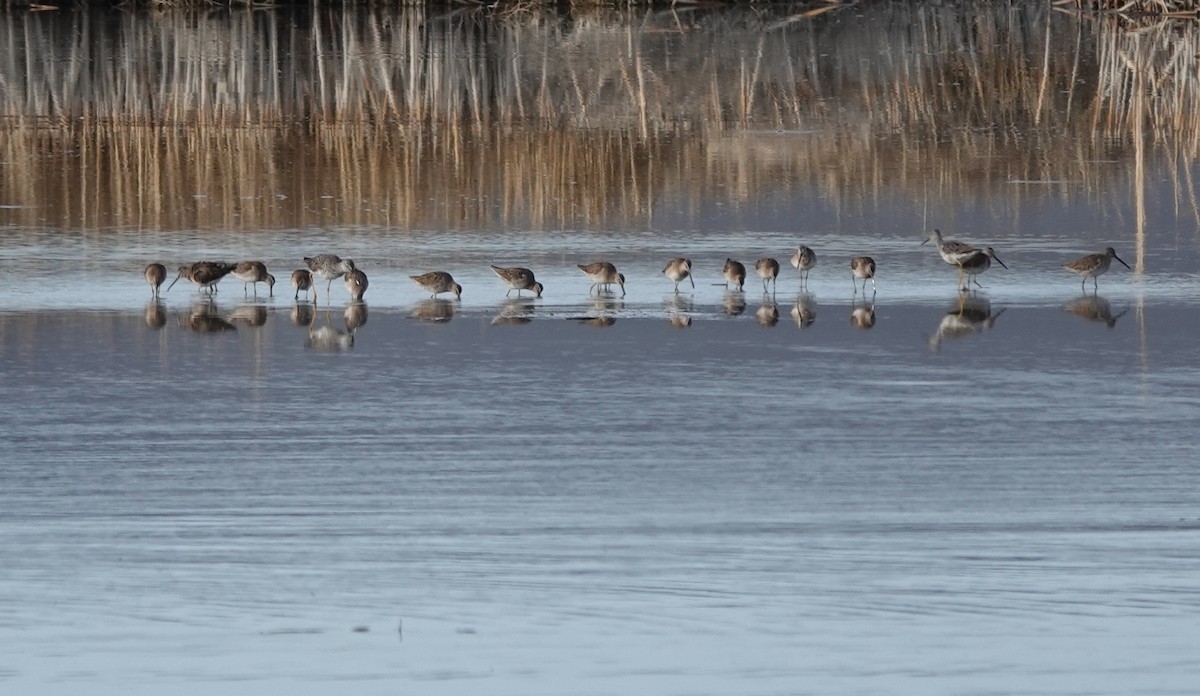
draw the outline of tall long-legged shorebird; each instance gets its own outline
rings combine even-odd
[[[756,261],[755,267],[757,275],[762,279],[763,283],[764,294],[768,293],[768,284],[769,282],[773,290],[779,273],[780,265],[774,258],[761,258]]]
[[[854,257],[850,262],[850,266],[852,273],[852,282],[854,283],[855,295],[858,291],[857,279],[862,279],[863,291],[865,296],[865,288],[866,280],[870,279],[872,283],[873,295],[876,291],[875,281],[876,267],[876,263],[873,258],[866,256]]]
[[[257,294],[257,284],[264,281],[268,286],[270,294],[273,297],[273,286],[275,282],[274,276],[268,273],[265,265],[260,261],[244,261],[237,264],[231,275],[244,282],[244,295],[247,294],[247,286],[253,284],[256,296]]]
[[[680,257],[669,260],[662,271],[666,277],[674,282],[674,291],[678,294],[679,283],[685,278],[689,280],[694,290],[695,287],[694,281],[691,276],[692,266],[690,259]]]
[[[344,260],[333,254],[324,253],[313,257],[305,257],[304,261],[313,275],[327,280],[327,304],[331,291],[332,281],[357,268],[351,259]],[[317,293],[313,288],[314,298]]]
[[[728,257],[724,264],[722,272],[726,289],[732,283],[737,291],[743,291],[747,273],[745,266],[741,263]]]
[[[159,289],[166,277],[166,269],[164,265],[160,263],[151,263],[144,268],[144,276],[146,281],[150,287],[154,298],[159,298]]]
[[[453,293],[457,299],[461,299],[462,286],[456,282],[450,274],[442,271],[433,271],[423,274],[409,277],[419,286],[431,294],[431,298],[435,298],[440,293],[449,292]]]
[[[303,269],[297,269],[292,272],[291,277],[291,284],[295,290],[294,299],[298,301],[299,297],[299,293],[303,291],[306,295],[306,300],[308,300],[309,291],[313,289],[313,277],[310,271]]]
[[[982,288],[977,277],[989,269],[993,260],[1005,269],[1009,268],[997,256],[992,247],[988,247],[963,261],[960,267],[966,282],[959,289],[968,291],[973,280],[976,286]]]
[[[983,250],[955,240],[944,240],[939,229],[935,229],[920,243],[923,245],[933,240],[936,249],[941,257],[946,263],[957,266],[970,257]]]
[[[800,272],[801,285],[807,285],[809,273],[813,267],[817,264],[817,257],[814,250],[804,245],[800,245],[790,259],[791,265]]]
[[[592,288],[596,288],[598,295],[602,285],[604,290],[608,290],[613,283],[619,284],[623,298],[625,294],[624,284],[625,276],[617,271],[616,267],[610,262],[596,262],[589,264],[578,264],[577,267],[593,282],[589,290],[589,295]]]
[[[541,283],[537,282],[532,271],[526,268],[516,267],[499,267],[492,264],[491,269],[509,288],[506,296],[510,295],[513,290],[517,290],[519,298],[522,290],[531,290],[536,297],[541,297],[544,287]]]
[[[352,301],[359,302],[361,301],[369,285],[367,276],[364,272],[358,269],[353,269],[345,273],[344,279],[344,283],[351,297]]]
[[[1096,278],[1109,270],[1112,260],[1116,260],[1127,268],[1131,268],[1128,264],[1118,257],[1113,247],[1108,247],[1101,253],[1088,255],[1062,265],[1062,267],[1075,273],[1082,277],[1081,288],[1085,290],[1087,278],[1093,278],[1094,290],[1099,291]]]
[[[230,263],[201,261],[188,266],[180,266],[176,277],[168,287],[168,292],[180,278],[185,278],[196,285],[202,290],[212,293],[216,293],[216,284],[223,278],[234,270],[234,265]]]

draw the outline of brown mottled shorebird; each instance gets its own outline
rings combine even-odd
[[[989,269],[993,260],[1007,270],[1007,266],[996,255],[992,246],[965,259],[960,266],[965,282],[960,289],[968,290],[972,281],[979,287],[983,287],[978,281],[978,276]]]
[[[875,281],[876,267],[876,263],[873,258],[865,256],[854,257],[850,262],[850,266],[852,273],[852,281],[854,284],[856,295],[858,290],[857,279],[863,279],[863,291],[865,295],[865,288],[866,280],[870,279],[872,283],[873,295],[876,291]]]
[[[941,257],[946,263],[957,266],[968,258],[982,250],[955,240],[944,240],[939,229],[934,229],[929,236],[922,241],[922,246],[932,240],[936,249]]]
[[[457,299],[461,299],[462,286],[456,282],[450,274],[442,271],[434,271],[423,274],[408,277],[426,291],[431,293],[431,298],[435,298],[438,294],[446,292],[454,293]]]
[[[800,245],[790,259],[791,265],[799,271],[802,285],[807,284],[809,273],[812,268],[817,264],[817,257],[814,251],[810,248],[804,245]]]
[[[216,292],[216,284],[224,277],[234,270],[234,265],[222,262],[215,262],[201,261],[188,266],[180,266],[176,277],[168,287],[168,292],[180,278],[185,278],[196,285],[202,290],[207,290],[210,294]]]
[[[695,288],[694,280],[691,277],[692,263],[689,259],[680,257],[672,259],[667,263],[662,272],[666,277],[674,282],[674,291],[678,293],[679,283],[686,278],[691,282],[693,289]]]
[[[611,284],[615,283],[620,286],[623,298],[626,294],[624,288],[625,276],[617,271],[616,267],[611,262],[597,262],[586,265],[580,264],[576,266],[592,281],[592,285],[589,289],[589,295],[592,288],[597,288],[597,295],[601,290],[601,285],[605,291],[610,289]]]
[[[273,298],[273,286],[275,282],[274,276],[268,273],[265,265],[260,261],[244,261],[237,264],[231,274],[244,282],[244,295],[247,294],[247,286],[253,283],[256,296],[257,294],[257,282],[265,282],[268,286],[271,295]]]
[[[756,261],[755,267],[757,275],[763,280],[763,284],[764,294],[768,292],[768,284],[769,282],[774,290],[780,267],[778,261],[772,258],[761,258]]]
[[[313,277],[310,271],[303,269],[297,269],[291,275],[291,283],[295,290],[294,300],[297,300],[301,291],[305,292],[307,301],[310,290],[313,290]]]
[[[352,260],[348,259],[344,260],[333,254],[324,253],[313,257],[305,257],[304,261],[313,275],[327,280],[327,304],[329,300],[332,280],[341,277],[348,272],[355,270],[356,266]],[[313,287],[314,298],[317,292]]]
[[[506,296],[510,295],[513,290],[517,290],[519,298],[522,290],[531,290],[536,297],[540,297],[544,289],[543,285],[536,280],[532,271],[526,268],[514,267],[499,267],[491,264],[491,269],[509,288]]]
[[[363,271],[356,269],[352,269],[345,273],[344,283],[351,297],[351,300],[357,302],[361,301],[369,285],[367,276]]]
[[[144,268],[144,276],[152,291],[153,297],[159,298],[159,288],[165,280],[166,274],[166,269],[164,265],[160,263],[151,263]]]
[[[1088,255],[1078,259],[1062,265],[1062,267],[1075,273],[1082,277],[1081,288],[1086,289],[1086,278],[1093,278],[1094,290],[1098,290],[1096,278],[1109,270],[1112,260],[1115,259],[1127,268],[1131,267],[1116,255],[1114,248],[1108,247],[1101,253]]]
[[[730,283],[736,286],[737,291],[743,291],[747,273],[745,266],[741,263],[730,258],[727,258],[723,267],[723,276],[725,280],[725,287],[728,288]]]

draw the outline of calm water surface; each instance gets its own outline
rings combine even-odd
[[[299,135],[245,126],[175,129],[24,127],[76,98],[145,117],[105,80],[40,98],[65,82],[22,69],[19,48],[0,50],[6,76],[24,75],[26,101],[5,91],[0,192],[0,692],[52,694],[268,693],[569,694],[1192,694],[1200,680],[1200,486],[1196,346],[1200,302],[1194,142],[1187,109],[1156,93],[1145,139],[1090,130],[1125,117],[1107,111],[1119,52],[1153,73],[1166,52],[1200,43],[1190,25],[1137,34],[1109,33],[1043,8],[962,16],[895,6],[878,22],[834,12],[808,23],[701,13],[670,32],[629,18],[492,25],[479,58],[486,71],[440,66],[492,95],[486,129],[432,127],[430,150],[324,121]],[[561,64],[633,64],[638,45],[647,77],[707,65],[715,92],[680,100],[646,78],[646,112],[629,111],[626,91],[593,103],[563,73],[532,80],[544,52],[571,44]],[[140,275],[145,262],[188,263],[203,258],[262,258],[280,280],[274,296],[247,297],[233,278],[210,300],[182,282],[154,303]],[[372,280],[364,305],[349,304],[340,282],[316,305],[293,302],[286,275],[322,250],[354,258]],[[773,298],[751,277],[743,294],[716,285],[724,258],[786,257],[802,241],[822,256],[806,289],[787,264]],[[954,274],[921,239],[932,226],[995,248],[1010,269],[990,269],[976,294],[957,294]],[[910,68],[916,94],[970,108],[940,114],[931,133],[909,132],[898,107],[877,102]],[[1112,244],[1135,270],[1116,267],[1085,292],[1058,264]],[[3,18],[8,37],[58,37],[59,67],[78,61],[63,19]],[[531,266],[548,289],[541,300],[508,298],[487,264]],[[167,13],[147,26],[116,19],[104,29],[135,48],[185,34]],[[606,258],[626,273],[628,294],[593,297],[575,264]],[[382,64],[314,95],[374,94],[370,80],[408,55],[391,44],[364,52]],[[461,302],[430,301],[405,276],[437,268],[451,271],[466,288]],[[248,36],[327,38],[324,23],[259,15]],[[875,297],[851,293],[847,259],[865,252],[880,261]],[[676,296],[660,270],[673,255],[693,258],[697,285]],[[579,99],[543,121],[532,117],[539,84]],[[289,92],[238,82],[263,111],[292,109]],[[740,75],[754,75],[759,96],[740,118],[727,98]],[[349,65],[335,52],[321,71],[300,60],[278,74],[333,74]],[[219,16],[193,26],[200,42],[246,20]],[[685,63],[717,44],[739,58],[711,63]],[[437,39],[455,47],[463,28],[450,21]],[[616,134],[593,131],[603,105]],[[879,41],[924,49],[880,55]],[[993,67],[969,74],[956,55]],[[425,26],[403,13],[390,26]]]

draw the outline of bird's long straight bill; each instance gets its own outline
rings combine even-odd
[[[169,292],[170,290],[174,285],[182,276],[182,274],[178,274],[177,276],[168,287],[167,291]]]
[[[1120,258],[1114,254],[1113,257],[1116,260],[1126,267],[1128,269],[1132,270],[1132,268],[1125,262]]]

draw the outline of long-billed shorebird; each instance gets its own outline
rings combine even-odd
[[[958,266],[964,261],[982,250],[955,240],[944,240],[939,229],[935,229],[920,243],[923,245],[933,240],[936,249],[943,260],[949,264]]]
[[[607,291],[613,282],[620,286],[623,298],[625,294],[624,284],[625,276],[617,271],[616,267],[610,262],[596,262],[586,265],[580,264],[576,266],[592,281],[592,285],[589,289],[589,295],[592,288],[597,288],[597,295],[601,290],[601,285]]]
[[[364,272],[358,269],[352,269],[344,274],[344,283],[351,297],[351,300],[357,302],[361,301],[369,285],[367,276]]]
[[[817,264],[817,257],[814,251],[810,248],[804,245],[800,245],[790,259],[791,265],[799,271],[802,285],[806,285],[807,283],[810,270]]]
[[[306,295],[306,300],[308,299],[309,291],[313,289],[313,277],[310,271],[303,269],[299,269],[292,272],[291,277],[291,284],[295,290],[294,299],[298,301],[300,291],[303,291]]]
[[[492,271],[509,287],[506,297],[510,295],[513,290],[517,290],[519,298],[522,290],[531,290],[536,297],[541,297],[544,287],[541,283],[537,282],[532,271],[526,268],[516,267],[499,267],[491,264]]]
[[[747,274],[745,266],[741,263],[730,258],[727,258],[724,264],[722,273],[725,280],[725,287],[728,288],[731,283],[736,286],[736,290],[741,291],[744,289],[744,284]]]
[[[230,263],[201,261],[188,266],[180,266],[176,277],[168,287],[168,292],[180,278],[185,278],[196,285],[202,290],[207,290],[210,294],[216,292],[216,284],[224,277],[234,270],[234,265]]]
[[[854,257],[850,262],[850,266],[852,273],[852,281],[854,285],[856,295],[858,291],[857,279],[863,279],[863,292],[865,296],[865,288],[866,280],[870,279],[872,283],[873,295],[876,291],[875,281],[876,267],[876,263],[873,258],[866,256]]]
[[[693,289],[695,288],[694,281],[691,276],[692,263],[689,259],[680,257],[672,259],[666,264],[662,272],[666,277],[674,282],[674,291],[678,294],[679,283],[686,278],[691,282]]]
[[[768,284],[769,282],[773,290],[779,273],[780,265],[774,258],[761,258],[756,261],[755,267],[757,275],[762,279],[763,283],[764,294],[768,293]]]
[[[1007,266],[996,255],[992,247],[987,247],[982,251],[975,254],[963,261],[960,267],[966,281],[959,289],[968,290],[973,280],[977,287],[982,287],[978,280],[978,276],[989,269],[993,260],[1007,270]]]
[[[244,295],[247,294],[247,286],[253,283],[255,291],[255,295],[257,295],[257,283],[264,282],[268,285],[270,295],[273,296],[273,286],[275,282],[274,276],[268,273],[265,265],[260,261],[244,261],[237,264],[231,274],[244,282]]]
[[[332,280],[336,279],[351,271],[355,270],[356,266],[352,260],[348,259],[343,260],[338,255],[324,253],[313,257],[304,257],[304,261],[313,275],[327,280],[327,304],[330,296]],[[313,287],[314,298],[317,292]]]
[[[1088,255],[1062,265],[1062,267],[1075,273],[1082,277],[1081,288],[1086,289],[1086,278],[1093,278],[1094,290],[1097,290],[1097,282],[1096,278],[1109,270],[1112,260],[1116,260],[1127,268],[1131,268],[1128,264],[1118,257],[1113,247],[1108,247],[1101,253]]]
[[[144,268],[144,276],[146,281],[151,288],[153,297],[158,299],[159,295],[159,289],[166,277],[166,269],[164,265],[160,263],[151,263]]]
[[[419,286],[431,294],[431,298],[435,298],[438,294],[446,292],[454,293],[457,299],[461,299],[462,286],[456,282],[450,274],[442,271],[433,271],[423,274],[409,277]]]

